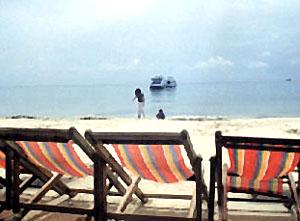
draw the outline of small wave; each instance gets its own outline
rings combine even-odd
[[[97,116],[85,116],[78,118],[81,120],[107,120],[108,118],[107,117]]]
[[[227,119],[227,117],[221,116],[175,116],[170,118],[172,120],[189,121],[200,121],[217,120],[223,120]]]

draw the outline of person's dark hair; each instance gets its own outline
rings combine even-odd
[[[138,87],[135,91],[136,96],[137,94],[141,94],[141,89],[139,88]]]

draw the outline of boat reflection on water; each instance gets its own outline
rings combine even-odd
[[[171,103],[175,101],[176,99],[176,91],[177,91],[176,87],[173,87],[169,88],[164,88],[164,90],[156,90],[150,89],[151,99],[153,102],[158,103]]]

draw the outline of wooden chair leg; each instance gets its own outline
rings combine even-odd
[[[204,169],[202,169],[202,173],[201,180],[203,193],[205,201],[208,203],[209,199],[209,196],[207,186],[204,179]]]
[[[188,214],[187,218],[193,218],[195,213],[196,207],[196,192],[195,190],[192,196],[192,199],[191,200]]]
[[[125,188],[120,182],[116,176],[114,174],[112,170],[108,167],[106,167],[107,176],[110,182],[110,184],[114,186],[121,195],[124,195],[126,193],[126,189]],[[108,190],[110,189],[109,187]]]
[[[53,175],[49,181],[47,181],[47,182],[38,192],[30,201],[30,203],[34,203],[38,201],[53,187],[62,176],[62,174],[55,174],[57,175]]]
[[[34,181],[38,178],[33,175],[31,175],[31,176],[24,180],[20,185],[20,193],[21,193],[34,182]]]
[[[289,185],[291,193],[292,198],[295,205],[296,212],[297,218],[298,221],[300,221],[300,205],[299,198],[297,192],[297,190],[294,178],[293,179],[292,173],[289,173],[288,175]]]
[[[134,194],[138,187],[138,183],[140,182],[141,178],[140,176],[139,176],[135,178],[128,188],[125,194],[122,198],[122,199],[116,211],[116,213],[119,213],[124,211],[129,203],[131,199],[133,194]]]
[[[27,202],[30,204],[35,203],[39,201],[49,190],[53,188],[53,187],[58,181],[62,176],[61,174],[55,174],[57,175],[53,175],[51,179],[50,178],[41,189]],[[21,213],[17,216],[18,218],[22,218],[30,211],[25,209],[20,212]]]
[[[215,157],[211,157],[210,160],[210,182],[209,193],[208,210],[208,221],[212,221],[214,220],[215,204],[215,190],[216,184],[215,186],[216,180],[216,159]]]
[[[124,182],[127,185],[131,185],[132,181],[131,177],[126,173],[126,172],[119,164],[111,155],[102,145],[103,144],[96,143],[91,141],[94,139],[88,139],[93,145],[97,153],[109,164],[112,169],[113,170],[117,172],[119,176]],[[146,203],[148,199],[146,198],[145,197],[142,191],[141,191],[138,187],[135,192],[135,195],[144,203]]]
[[[1,187],[5,187],[6,185],[6,180],[2,177],[0,177],[0,183]]]
[[[223,165],[222,174],[222,182],[223,190],[222,203],[221,207],[219,211],[219,219],[223,221],[227,221],[228,220],[228,216],[227,199],[227,194],[228,190],[227,185],[227,177],[228,165],[226,164]]]

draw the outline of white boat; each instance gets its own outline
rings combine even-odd
[[[166,82],[163,76],[159,75],[158,76],[152,77],[151,80],[152,81],[150,85],[150,89],[161,89],[165,88],[166,84]]]
[[[165,87],[170,88],[176,87],[177,85],[176,81],[175,80],[172,76],[168,76],[165,82]]]

